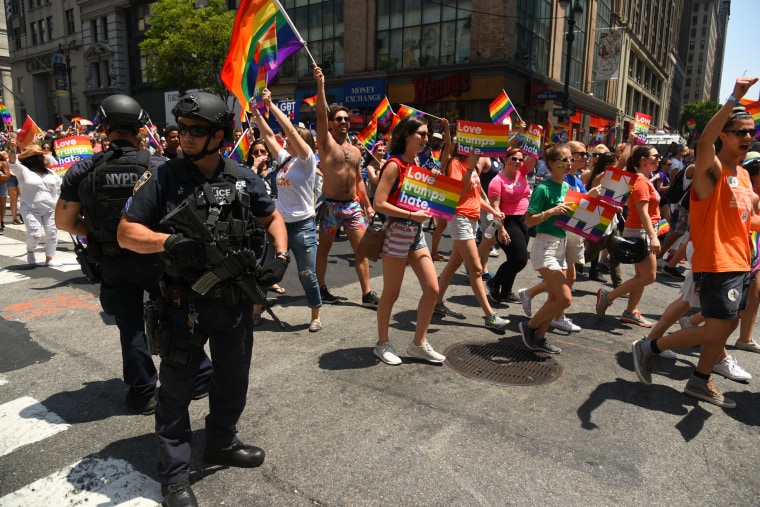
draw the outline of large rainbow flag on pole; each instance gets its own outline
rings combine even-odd
[[[230,49],[221,74],[222,80],[230,91],[235,95],[242,104],[247,104],[255,94],[260,66],[257,62],[257,49],[260,60],[264,55],[263,48],[259,44],[274,24],[276,32],[276,55],[273,62],[264,57],[262,67],[266,66],[265,79],[272,80],[284,60],[293,53],[306,45],[290,19],[282,8],[278,0],[242,0],[238,8],[233,30]]]
[[[490,104],[489,110],[493,123],[499,124],[503,124],[504,120],[509,117],[510,114],[515,111],[515,109],[504,89],[501,94]]]
[[[371,147],[377,134],[377,130],[378,124],[377,119],[373,117],[370,121],[368,125],[356,136],[359,141],[369,150]]]
[[[269,83],[269,74],[272,69],[277,67],[277,46],[276,23],[273,19],[272,25],[257,43],[254,55],[254,61],[258,66],[256,84],[254,91],[254,99],[255,103],[254,107],[262,113],[267,109],[263,102],[263,92]]]
[[[388,100],[386,96],[376,108],[372,116],[377,120],[378,125],[384,123],[393,113],[392,109]]]

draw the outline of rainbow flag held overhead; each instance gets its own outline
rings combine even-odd
[[[372,146],[376,137],[378,124],[377,120],[373,117],[370,121],[368,125],[356,136],[359,141],[369,150]]]
[[[404,117],[412,115],[420,116],[424,116],[425,113],[414,108],[401,104],[399,108],[397,113],[395,114],[392,122],[390,131],[392,131],[395,127]]]
[[[3,123],[8,124],[12,123],[12,117],[9,110],[7,108],[1,101],[0,103],[0,115],[2,118]]]
[[[266,108],[263,99],[263,91],[268,86],[270,79],[270,71],[277,66],[277,46],[276,23],[273,19],[271,26],[257,43],[254,55],[254,61],[258,67],[257,74],[256,85],[254,91],[254,107],[262,113]]]
[[[237,143],[229,154],[225,154],[227,157],[238,162],[239,163],[243,163],[247,160],[251,145],[251,141],[247,132],[245,132],[240,138]]]
[[[760,129],[760,100],[747,104],[746,103],[745,107],[747,111],[753,118],[755,122],[755,127]],[[760,133],[756,136],[756,137],[760,136]]]
[[[377,120],[378,125],[384,123],[393,113],[392,109],[388,100],[386,96],[376,108],[372,116]]]
[[[315,109],[318,97],[318,94],[312,97],[306,98],[303,99],[303,102],[307,104],[309,106]]]
[[[688,129],[692,134],[697,132],[696,125],[696,120],[694,119],[690,119],[686,121],[686,124]]]
[[[278,0],[242,0],[237,11],[229,52],[224,64],[221,76],[224,83],[242,104],[247,104],[255,94],[257,83],[260,87],[259,67],[268,67],[263,75],[265,80],[271,82],[285,59],[300,48],[304,47],[305,43],[290,19],[282,8]],[[277,55],[271,60],[267,51],[268,47],[259,44],[271,28],[275,25]],[[262,61],[263,65],[256,64],[257,60]]]
[[[657,236],[660,236],[670,231],[670,226],[667,220],[663,219],[661,219],[658,224],[657,232]]]
[[[508,117],[515,109],[505,91],[502,92],[490,105],[489,110],[493,123],[502,124],[504,119]]]
[[[20,130],[17,135],[18,142],[21,149],[23,149],[30,145],[34,140],[35,134],[41,134],[42,132],[35,122],[28,116],[27,116]]]
[[[151,141],[157,148],[160,143],[161,137],[158,132],[157,129],[150,119],[148,119],[145,126],[146,126],[150,136]]]

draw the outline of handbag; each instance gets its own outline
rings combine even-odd
[[[357,249],[358,253],[376,263],[381,254],[383,244],[386,234],[387,227],[392,223],[394,219],[390,218],[378,230],[371,226],[366,229],[358,245]]]

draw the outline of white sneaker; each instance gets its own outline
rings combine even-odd
[[[428,361],[432,363],[441,363],[445,361],[446,357],[440,353],[436,352],[428,342],[423,343],[421,346],[417,346],[412,342],[408,347],[407,352],[410,356]]]
[[[693,324],[692,324],[688,317],[684,316],[679,319],[679,324],[681,329],[688,329],[686,328],[697,327]]]
[[[523,310],[527,317],[532,317],[532,297],[530,297],[528,293],[527,288],[523,288],[518,291],[518,296],[521,301]]]
[[[733,381],[744,382],[748,381],[752,378],[751,374],[739,366],[734,358],[730,355],[723,360],[717,363],[713,368],[713,372],[723,376]]]
[[[678,357],[676,353],[671,350],[666,350],[657,355],[659,356],[657,357],[661,357],[661,358],[674,360]]]
[[[581,327],[575,324],[567,317],[564,315],[557,319],[552,319],[551,326],[555,328],[571,332],[577,332],[581,331]]]
[[[59,261],[52,259],[50,261],[46,261],[43,265],[49,267],[58,267],[63,265],[63,263]]]
[[[493,246],[489,252],[489,257],[493,257],[494,258],[499,257],[499,249],[500,248]]]
[[[32,265],[36,265],[36,261],[35,254],[34,252],[27,252],[27,260],[28,264]]]
[[[392,365],[398,365],[402,363],[401,359],[399,357],[390,342],[387,342],[383,344],[378,344],[373,350],[374,355],[378,357],[382,361],[387,364]]]
[[[753,352],[760,353],[760,346],[753,340],[749,342],[744,342],[737,340],[735,347],[742,350]]]

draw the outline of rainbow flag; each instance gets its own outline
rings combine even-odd
[[[59,125],[55,128],[55,132],[59,132],[63,131],[63,127],[62,122],[61,124],[57,124]]]
[[[254,95],[259,77],[259,66],[256,62],[257,49],[265,67],[269,67],[264,76],[270,81],[276,74],[282,62],[293,53],[305,45],[303,40],[290,19],[282,8],[278,0],[242,0],[238,8],[231,41],[230,50],[225,61],[221,75],[223,82],[242,104],[247,104]],[[275,60],[269,60],[264,47],[258,44],[275,24],[277,50]]]
[[[355,137],[360,141],[369,151],[374,142],[377,133],[378,121],[373,117],[370,121],[368,125]]]
[[[2,118],[3,123],[9,124],[12,123],[12,117],[9,110],[7,108],[1,101],[0,103],[0,115]]]
[[[425,113],[416,109],[402,104],[399,108],[397,113],[395,114],[391,125],[390,133],[395,127],[404,117],[412,115],[420,116],[424,116]]]
[[[616,207],[601,200],[573,190],[568,190],[563,202],[573,210],[569,215],[558,215],[555,224],[560,227],[589,240],[598,242],[614,224],[616,213]]]
[[[151,141],[157,148],[159,144],[161,137],[158,132],[157,129],[150,119],[147,119],[146,126],[150,136]]]
[[[372,116],[377,120],[378,125],[384,123],[393,113],[392,109],[388,100],[386,96],[376,108]]]
[[[251,145],[251,141],[249,137],[248,132],[244,132],[240,139],[238,141],[234,148],[229,154],[225,154],[225,156],[242,164],[247,160]]]
[[[314,95],[313,97],[305,98],[303,100],[304,103],[313,108],[315,108],[317,103],[318,95]]]
[[[505,91],[502,92],[490,105],[489,110],[493,123],[502,124],[503,122],[515,109]]]
[[[670,226],[667,220],[663,219],[661,219],[658,224],[657,235],[658,236],[665,234],[670,231]]]
[[[17,136],[18,141],[20,149],[23,149],[30,145],[34,140],[34,135],[43,133],[37,125],[29,116],[27,116]]]
[[[271,26],[257,43],[254,55],[254,61],[258,67],[257,73],[256,84],[254,91],[254,107],[261,112],[265,111],[266,107],[263,101],[263,91],[268,86],[270,79],[270,72],[272,68],[277,66],[277,46],[276,23],[273,19]]]
[[[747,104],[746,103],[745,107],[747,111],[754,119],[756,128],[760,128],[760,100]]]
[[[696,133],[697,129],[696,128],[696,120],[694,119],[690,119],[686,121],[686,123],[688,130],[692,133]],[[756,123],[757,125],[757,121],[756,119]]]
[[[556,132],[550,121],[547,120],[545,139],[547,143],[551,142],[552,143],[556,142],[555,139]]]

